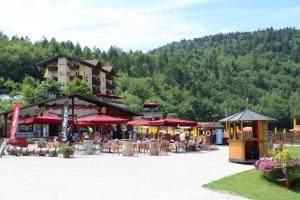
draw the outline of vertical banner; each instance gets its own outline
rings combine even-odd
[[[62,110],[62,114],[61,127],[61,135],[62,139],[61,139],[63,143],[66,143],[67,141],[67,135],[68,119],[69,103],[67,100],[64,104],[64,106]]]
[[[18,102],[15,106],[12,117],[11,125],[10,134],[10,140],[15,140],[15,134],[18,127],[18,123],[20,108],[20,102]]]

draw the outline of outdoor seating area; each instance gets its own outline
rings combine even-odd
[[[205,150],[212,150],[218,148],[213,148],[208,144],[203,144],[203,140],[196,134],[192,130],[195,125],[200,126],[195,122],[174,118],[170,118],[154,121],[150,121],[143,119],[128,121],[128,119],[113,117],[105,115],[95,115],[80,118],[76,120],[69,119],[70,127],[68,134],[68,143],[74,150],[74,154],[82,156],[87,155],[99,155],[103,153],[111,153],[112,155],[135,156],[167,156],[171,152],[185,152]],[[61,145],[62,136],[58,136],[18,137],[11,143],[8,151],[10,155],[22,155],[57,156]],[[24,120],[24,124],[39,124],[58,125],[61,120],[59,117],[51,116],[43,116],[30,118]],[[134,132],[139,129],[133,128],[127,136],[123,134],[124,137],[119,138],[113,133],[118,125],[130,130],[131,127],[147,126],[146,132]],[[76,135],[71,131],[77,130]],[[151,135],[149,132],[149,127],[151,127]]]

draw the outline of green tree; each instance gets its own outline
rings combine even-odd
[[[86,82],[77,78],[74,78],[67,86],[63,91],[63,93],[64,95],[79,94],[90,97],[95,97],[91,89],[86,83]]]

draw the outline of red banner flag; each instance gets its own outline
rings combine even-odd
[[[10,140],[15,140],[15,135],[18,125],[18,121],[20,109],[20,103],[18,102],[15,106],[12,117],[10,133]]]

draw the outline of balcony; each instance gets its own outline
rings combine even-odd
[[[79,64],[78,64],[75,62],[67,62],[67,65],[72,68],[77,68],[78,69],[79,68]]]
[[[106,74],[106,79],[109,80],[113,80],[113,76],[109,74]]]
[[[57,71],[58,64],[56,63],[52,63],[54,64],[51,64],[47,66],[48,70],[53,71]]]
[[[92,77],[92,84],[98,86],[99,86],[101,82],[100,82],[99,78],[96,78]]]
[[[108,84],[107,83],[106,88],[111,90],[115,88],[116,86],[113,82],[112,84]]]
[[[100,92],[100,88],[98,87],[92,87],[93,89],[93,93],[95,93],[95,94]]]
[[[100,71],[96,69],[93,69],[92,71],[92,75],[99,76],[99,73]]]

